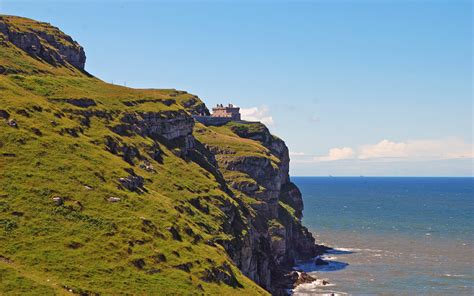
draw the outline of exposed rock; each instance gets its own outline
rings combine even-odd
[[[83,244],[78,242],[73,241],[71,242],[67,245],[67,246],[72,249],[77,249],[83,246]]]
[[[187,100],[182,103],[183,107],[185,107],[187,111],[191,113],[193,115],[203,115],[208,116],[211,114],[206,106],[199,98],[194,96]]]
[[[139,258],[141,259],[136,259],[131,261],[132,265],[133,265],[138,269],[142,269],[144,268],[146,264],[144,260],[145,259]]]
[[[329,263],[318,257],[315,259],[315,265],[328,265]]]
[[[167,106],[170,106],[177,102],[173,99],[143,99],[139,100],[127,101],[121,102],[125,105],[130,107],[140,105],[146,103],[161,103]]]
[[[181,235],[180,235],[178,230],[177,227],[173,226],[172,226],[168,228],[168,230],[172,235],[173,239],[178,241],[182,241],[182,239]]]
[[[0,262],[3,262],[9,264],[13,263],[13,261],[9,258],[2,255],[0,255]]]
[[[116,203],[114,202],[118,202],[122,199],[118,197],[108,197],[107,200],[109,202]]]
[[[60,135],[68,134],[73,137],[79,137],[79,134],[82,133],[83,133],[83,129],[80,127],[75,127],[73,128],[62,128],[59,133],[60,133]]]
[[[113,128],[113,130],[119,134],[125,134],[133,132],[143,136],[146,136],[160,140],[160,138],[164,138],[167,140],[174,140],[181,137],[191,136],[194,123],[193,119],[183,111],[164,111],[162,112],[152,112],[128,113],[123,116],[121,120],[123,124]]]
[[[97,106],[96,102],[92,99],[88,98],[67,98],[65,99],[52,99],[49,101],[56,102],[65,102],[72,105],[83,108],[87,108],[93,106]]]
[[[242,286],[238,281],[229,265],[225,263],[217,267],[212,267],[205,270],[203,276],[200,278],[204,281],[209,282],[223,283],[232,287],[242,287]]]
[[[62,197],[56,196],[57,197],[53,197],[52,199],[56,206],[60,206],[64,204],[64,199]]]
[[[0,110],[0,118],[4,119],[8,119],[10,116],[10,115],[7,111],[3,110]]]
[[[292,207],[295,211],[295,216],[297,216],[299,220],[300,219],[302,218],[302,214],[304,207],[301,193],[297,186],[293,183],[291,182],[287,182],[289,183],[284,184],[281,189],[281,195],[280,200]]]
[[[11,127],[18,128],[18,125],[15,119],[9,119],[7,122],[7,124]]]
[[[163,161],[162,155],[162,151],[157,143],[155,143],[146,149],[149,156],[154,160],[160,163],[164,162]]]
[[[31,117],[31,115],[24,109],[19,109],[21,110],[17,110],[16,113],[25,117]]]
[[[148,161],[145,161],[139,165],[140,168],[146,171],[151,172],[155,172],[155,170],[152,164]]]
[[[121,185],[125,188],[131,191],[140,192],[144,189],[143,188],[144,181],[143,177],[136,175],[128,175],[130,176],[119,178],[118,180]]]
[[[173,267],[184,271],[188,273],[190,272],[192,267],[193,267],[193,264],[190,262],[186,262],[188,263],[185,263],[173,266]]]
[[[157,263],[166,262],[167,260],[166,256],[163,254],[157,254],[152,257],[154,259],[155,263]]]
[[[305,272],[298,272],[298,277],[294,284],[294,288],[295,287],[301,284],[310,283],[315,281],[318,280]]]
[[[189,203],[195,207],[195,208],[204,213],[207,214],[209,213],[209,206],[202,203],[200,198],[194,198],[189,200]]]
[[[24,213],[22,212],[16,211],[14,211],[11,213],[13,216],[20,217],[24,216]]]
[[[120,139],[113,137],[109,136],[105,136],[105,145],[107,150],[113,154],[119,155],[127,162],[132,165],[134,165],[134,159],[138,158],[139,159],[143,158],[141,156],[138,148],[134,146],[123,143]]]
[[[31,130],[34,134],[38,136],[42,136],[42,132],[37,128],[31,128]]]
[[[246,156],[239,156],[218,146],[206,146],[219,160],[218,166],[225,170],[242,172],[252,180],[228,180],[233,188],[257,200],[252,206],[255,210],[255,217],[247,214],[246,218],[251,224],[241,222],[241,214],[231,206],[222,208],[229,220],[224,229],[228,229],[234,236],[239,238],[232,241],[220,241],[219,244],[223,245],[239,268],[244,274],[264,288],[275,294],[284,294],[282,283],[283,274],[292,266],[297,259],[307,259],[312,258],[322,251],[315,244],[313,236],[301,223],[303,205],[300,191],[289,179],[289,156],[288,149],[283,141],[271,135],[264,125],[252,123],[252,128],[248,125],[231,125],[234,132],[240,136],[257,141],[270,150],[269,157],[252,155]],[[291,212],[281,206],[280,201],[292,208]],[[268,221],[273,220],[280,221],[269,226]],[[270,156],[279,159],[276,163],[270,160]],[[246,230],[244,236],[238,236],[242,229]]]
[[[69,64],[78,69],[84,72],[86,57],[83,48],[69,36],[64,34],[58,28],[48,25],[49,31],[32,29],[26,30],[12,23],[9,16],[0,16],[0,31],[6,38],[10,42],[31,56],[41,59],[54,66]],[[24,22],[36,22],[28,19],[23,19]]]

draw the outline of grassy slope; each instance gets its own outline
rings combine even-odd
[[[87,291],[115,295],[118,291],[134,294],[219,294],[223,295],[262,294],[266,292],[240,273],[220,246],[209,246],[206,242],[222,235],[220,227],[226,218],[218,207],[225,200],[233,202],[219,187],[213,176],[194,163],[182,160],[161,144],[164,154],[162,163],[150,160],[156,172],[148,172],[135,165],[133,171],[146,178],[145,187],[148,193],[140,194],[118,189],[117,178],[126,176],[124,169],[133,167],[118,156],[107,152],[103,143],[105,135],[113,136],[124,142],[136,145],[145,156],[145,145],[152,145],[151,140],[137,136],[121,137],[111,132],[109,127],[123,112],[181,110],[181,103],[191,99],[191,95],[173,90],[138,90],[107,84],[95,78],[91,78],[70,67],[54,68],[40,60],[33,59],[7,42],[0,47],[0,65],[21,70],[21,74],[0,75],[0,109],[5,110],[18,122],[18,129],[9,126],[0,118],[0,257],[0,294],[40,295]],[[61,132],[64,128],[80,128],[79,118],[70,111],[82,109],[63,102],[54,101],[55,98],[92,98],[99,104],[86,110],[101,110],[117,115],[110,121],[93,116],[89,128],[83,127],[84,132],[77,137]],[[235,288],[223,283],[209,283],[200,279],[205,270],[228,261],[242,287]],[[196,197],[210,209],[209,213],[200,211],[189,204],[189,200]],[[174,240],[167,228],[174,225],[180,230],[182,241]],[[137,99],[150,101],[131,107],[126,106],[122,103]],[[57,195],[67,200],[63,206],[56,206],[52,200]],[[168,106],[155,99],[175,99],[176,103]],[[177,265],[191,263],[190,272],[180,270]],[[106,200],[110,196],[121,197],[121,202],[111,203]],[[199,234],[204,238],[194,244],[195,234]]]
[[[220,163],[234,161],[239,158],[248,156],[266,158],[270,160],[272,166],[277,167],[280,165],[280,160],[267,148],[263,146],[260,142],[240,137],[234,132],[236,129],[245,130],[250,133],[263,133],[264,124],[259,123],[244,123],[230,122],[222,126],[211,126],[207,127],[201,124],[196,124],[194,134],[199,141],[211,147],[219,149],[222,153],[217,153],[216,160]],[[230,184],[234,182],[246,182],[258,185],[256,181],[246,173],[237,171],[225,170],[221,165],[220,169],[227,183]],[[280,211],[285,212],[287,217],[297,222],[298,218],[295,215],[295,210],[289,205],[279,200],[280,207]],[[248,205],[260,203],[262,202],[248,196],[244,193],[234,189],[235,195],[242,199]],[[268,226],[270,230],[276,224],[281,225],[279,221],[275,220],[268,220]],[[249,211],[255,215],[254,210]]]

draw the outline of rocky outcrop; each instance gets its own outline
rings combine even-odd
[[[176,149],[175,152],[178,156],[183,157],[187,156],[191,150],[195,150],[196,142],[192,134],[194,125],[194,120],[183,110],[178,111],[150,112],[134,112],[126,113],[120,118],[121,123],[114,126],[110,127],[112,131],[122,136],[131,136],[136,134],[153,139],[157,143],[148,150],[154,160],[161,161],[161,152],[158,147],[159,142],[171,149]],[[106,139],[107,149],[114,153],[116,145]],[[127,151],[134,152],[128,149],[130,147],[125,147]],[[135,157],[137,155],[131,155],[131,158]],[[125,156],[130,153],[124,153]]]
[[[78,69],[84,72],[86,57],[83,48],[69,36],[63,33],[57,28],[45,23],[38,23],[28,19],[23,19],[26,25],[15,24],[11,22],[9,16],[0,16],[0,33],[4,36],[3,38],[10,42],[20,49],[24,51],[31,56],[42,60],[54,66],[65,65],[69,64]]]
[[[220,147],[208,146],[209,150],[218,156],[220,169],[242,173],[249,177],[242,180],[227,180],[230,185],[244,194],[259,201],[251,205],[255,215],[246,215],[245,220],[249,222],[244,236],[239,233],[239,229],[233,229],[235,239],[224,244],[224,246],[243,273],[266,289],[275,294],[284,295],[286,288],[291,287],[281,280],[291,269],[296,260],[311,258],[323,251],[315,245],[315,241],[311,233],[301,223],[303,205],[301,193],[297,187],[289,180],[289,159],[288,148],[282,140],[272,135],[265,126],[259,123],[241,123],[230,125],[232,131],[241,137],[258,141],[269,150],[269,155],[255,156],[257,155],[241,156],[235,155]],[[238,217],[231,207],[226,214],[230,217]]]
[[[68,99],[53,99],[52,101],[64,102],[78,107],[85,108],[96,106],[97,106],[96,102],[92,99],[88,98],[70,98]]]
[[[184,111],[147,112],[125,113],[121,119],[122,124],[116,125],[112,129],[119,134],[124,135],[128,133],[134,133],[153,138],[163,138],[167,140],[175,140],[179,138],[185,138],[192,134],[194,123],[193,119]],[[193,148],[193,139],[188,137],[186,144],[189,148]]]
[[[143,185],[144,181],[143,177],[135,175],[136,174],[130,175],[126,177],[122,177],[118,179],[119,183],[126,189],[132,191],[141,192],[143,189]]]
[[[187,100],[182,103],[183,106],[190,114],[195,115],[203,115],[208,116],[211,114],[206,106],[197,96],[193,96]]]

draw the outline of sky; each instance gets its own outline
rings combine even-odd
[[[292,176],[469,176],[473,175],[472,32],[472,2],[459,0],[407,0],[245,1],[90,1],[0,0],[0,13],[23,16],[51,23],[70,35],[84,47],[87,55],[86,70],[105,81],[140,88],[176,88],[198,95],[210,107],[218,103],[233,103],[241,107],[243,119],[263,121],[274,134],[285,140],[290,150]]]

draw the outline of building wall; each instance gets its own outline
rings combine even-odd
[[[218,126],[223,125],[233,120],[235,120],[230,117],[220,117],[202,116],[193,116],[194,119],[199,122],[207,126]]]
[[[218,108],[213,108],[213,114],[210,116],[215,117],[217,117],[230,118],[234,120],[239,120],[241,119],[240,112],[239,113],[240,108],[220,107],[216,107]]]

